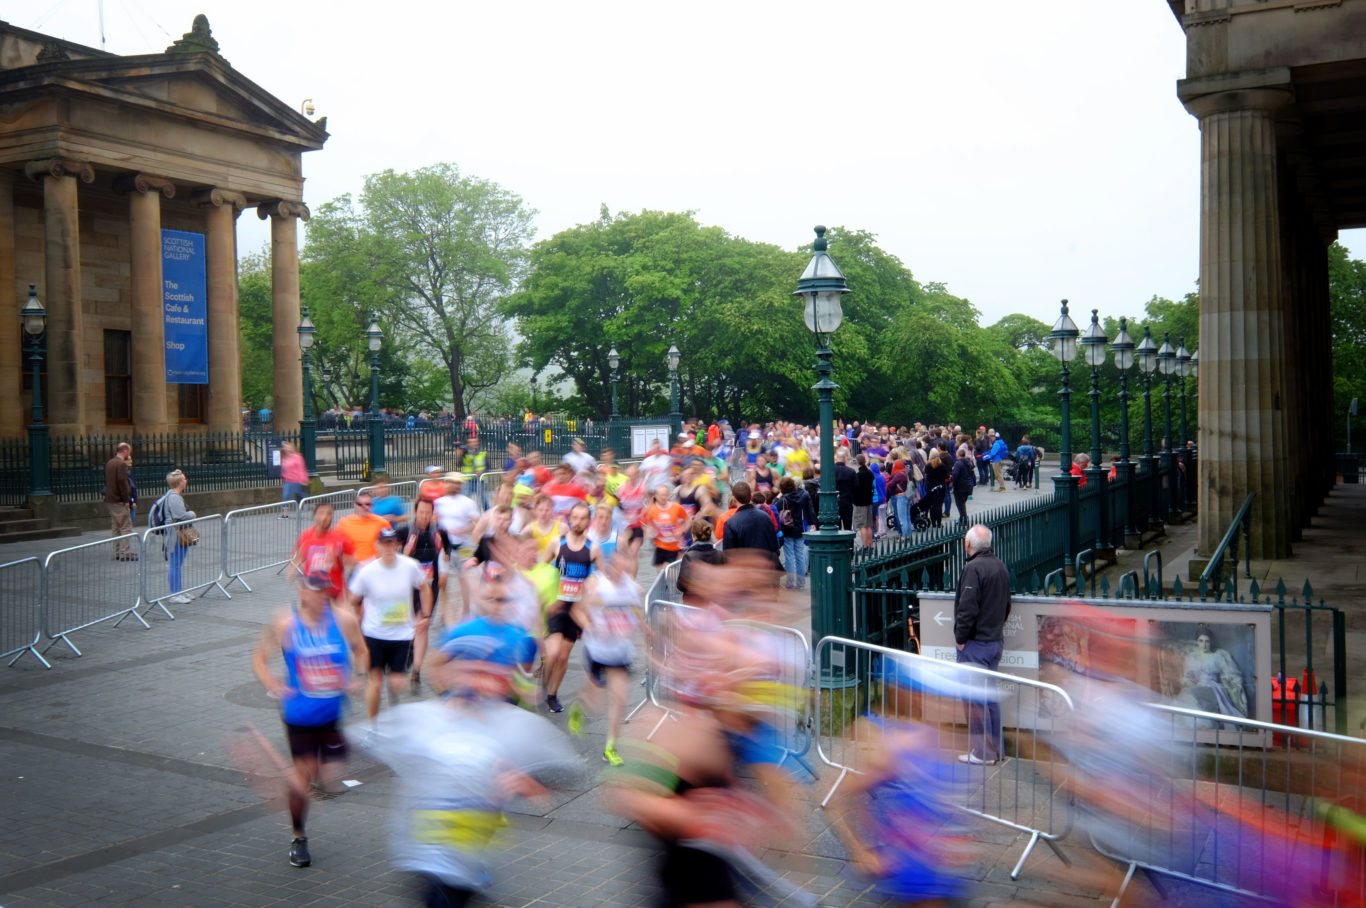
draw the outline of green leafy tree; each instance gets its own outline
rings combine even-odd
[[[257,252],[245,255],[240,259],[238,267],[239,301],[239,351],[242,381],[242,399],[245,406],[254,412],[274,400],[272,337],[272,295],[268,254]]]
[[[1346,450],[1346,414],[1352,399],[1366,397],[1366,262],[1351,259],[1346,248],[1335,242],[1328,250],[1329,292],[1332,329],[1333,382],[1335,433],[1339,450]],[[1361,423],[1354,419],[1353,450],[1359,450],[1363,447],[1359,427]]]
[[[607,352],[614,345],[620,353],[619,408],[626,415],[654,414],[670,392],[665,352],[672,343],[681,351],[681,405],[685,413],[703,416],[789,414],[805,403],[810,347],[798,307],[789,298],[802,265],[800,257],[773,247],[736,238],[715,227],[703,227],[688,213],[644,212],[612,216],[604,206],[597,220],[559,233],[532,249],[530,270],[521,291],[508,299],[503,311],[519,320],[520,355],[536,372],[554,365],[574,382],[587,410],[602,418],[610,413],[611,389]]]
[[[403,174],[389,170],[367,177],[358,204],[346,195],[326,204],[310,224],[305,256],[324,271],[329,289],[351,302],[351,320],[363,330],[371,309],[379,310],[387,345],[406,350],[409,365],[430,358],[440,363],[456,415],[462,418],[480,393],[495,386],[510,368],[512,340],[498,304],[517,284],[524,269],[534,214],[516,195],[489,181],[463,175],[453,164],[440,164]],[[409,396],[434,400],[421,374]]]

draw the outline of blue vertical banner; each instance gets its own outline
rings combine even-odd
[[[162,229],[162,267],[166,380],[168,384],[208,384],[207,305],[205,239],[203,234],[167,229]]]

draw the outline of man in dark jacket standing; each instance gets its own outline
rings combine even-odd
[[[951,473],[951,482],[954,502],[957,508],[961,525],[967,526],[966,503],[975,485],[975,470],[973,462],[968,458],[966,451],[960,451]]]
[[[737,507],[737,511],[726,520],[723,532],[723,549],[726,556],[739,549],[756,549],[766,553],[777,567],[779,543],[773,519],[767,511],[756,508],[751,502],[752,491],[748,483],[741,480],[732,487],[731,496]]]
[[[834,466],[835,485],[838,498],[838,506],[841,529],[848,531],[852,528],[853,506],[852,498],[856,474],[854,470],[848,466],[848,449],[839,449],[836,454],[836,462]]]
[[[957,662],[975,665],[994,671],[998,669],[1003,651],[1003,628],[1010,611],[1010,589],[1008,569],[994,554],[991,548],[992,536],[990,530],[981,525],[974,525],[965,533],[964,542],[967,558],[955,595],[954,630],[957,649]],[[999,704],[995,700],[995,685],[991,684],[983,701],[969,701],[967,706],[970,752],[959,756],[959,761],[978,765],[995,764],[1003,758],[1003,744]]]
[[[112,536],[117,538],[133,532],[130,512],[133,490],[128,463],[131,458],[131,445],[122,441],[117,447],[115,454],[106,465],[106,485],[104,497],[111,519]],[[138,556],[132,550],[127,539],[115,542],[114,560],[137,560]]]

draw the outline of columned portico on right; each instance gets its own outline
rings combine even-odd
[[[1187,73],[1178,83],[1178,98],[1199,122],[1201,186],[1198,444],[1199,559],[1211,557],[1249,494],[1255,493],[1250,514],[1250,557],[1261,560],[1287,557],[1336,480],[1331,428],[1341,417],[1334,404],[1328,250],[1341,229],[1366,227],[1366,43],[1366,0],[1165,0],[1187,36]]]
[[[1291,98],[1283,88],[1229,87],[1223,80],[1211,86],[1182,82],[1182,95],[1188,109],[1201,120],[1200,346],[1199,507],[1201,553],[1213,552],[1248,493],[1255,490],[1252,548],[1255,557],[1282,557],[1289,554],[1291,517],[1284,358],[1286,318],[1280,248],[1275,112]],[[1203,86],[1225,89],[1190,97]]]

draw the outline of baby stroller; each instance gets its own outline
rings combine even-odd
[[[929,490],[926,494],[910,508],[910,520],[915,530],[923,530],[933,526],[940,526],[942,521],[944,500],[948,485],[941,484]]]

